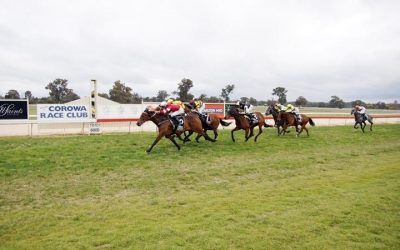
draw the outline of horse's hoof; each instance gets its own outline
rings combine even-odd
[[[150,154],[151,151],[148,150],[144,151],[148,154]]]

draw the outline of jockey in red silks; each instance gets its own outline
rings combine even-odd
[[[183,113],[184,115],[184,110],[181,105],[170,103],[163,102],[159,105],[161,109],[160,112],[159,110],[160,114],[169,114],[170,117],[174,124],[174,131],[175,133],[178,128],[181,129],[183,126],[183,124],[179,124],[179,118],[183,119],[182,118]]]

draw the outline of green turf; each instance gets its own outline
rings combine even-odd
[[[399,249],[400,243],[400,125],[380,125],[372,132],[362,133],[347,126],[335,127],[318,127],[310,129],[311,137],[295,138],[293,134],[278,138],[272,128],[260,137],[259,142],[243,142],[243,134],[237,133],[237,143],[231,143],[227,129],[222,133],[218,142],[188,143],[179,151],[168,141],[162,140],[148,156],[144,151],[154,138],[154,133],[122,134],[114,135],[23,138],[0,138],[0,249],[65,249],[93,248],[116,249],[124,248],[145,249],[271,249],[279,248],[338,249]]]

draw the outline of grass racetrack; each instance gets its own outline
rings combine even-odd
[[[231,142],[229,130],[221,132],[219,141],[213,144],[203,140],[198,144],[192,141],[177,151],[170,141],[163,139],[148,156],[145,151],[155,137],[155,133],[121,134],[90,136],[0,138],[0,249],[116,248],[157,249],[209,249],[244,248],[263,249],[280,248],[399,249],[400,245],[400,125],[379,125],[364,134],[348,126],[310,128],[310,137],[295,138],[293,132],[283,137],[277,137],[275,129],[268,128],[259,138],[258,142],[243,142],[243,133],[236,133],[237,143]]]

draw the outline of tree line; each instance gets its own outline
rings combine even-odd
[[[336,95],[331,96],[330,100],[326,102],[310,102],[304,96],[300,96],[293,102],[287,102],[287,89],[283,87],[277,87],[273,89],[271,94],[275,98],[268,100],[258,100],[252,97],[242,97],[238,100],[231,100],[231,95],[235,89],[235,84],[227,84],[221,91],[220,96],[209,96],[205,94],[201,94],[196,98],[206,102],[211,102],[215,103],[222,102],[234,102],[239,101],[256,105],[269,105],[278,101],[282,104],[286,104],[290,103],[302,107],[321,107],[344,108],[352,107],[357,104],[365,106],[371,109],[400,109],[400,104],[396,101],[387,105],[385,102],[370,103],[366,103],[361,100],[355,100],[350,102],[346,102]],[[177,89],[170,93],[166,90],[158,90],[154,97],[144,97],[133,91],[133,89],[120,81],[115,81],[111,89],[106,93],[100,93],[97,95],[119,103],[132,103],[151,102],[160,102],[170,97],[179,99],[186,102],[196,97],[189,90],[194,86],[192,79],[183,78],[177,85]],[[28,99],[30,103],[34,104],[39,103],[66,103],[80,98],[72,89],[68,88],[68,79],[57,78],[53,81],[48,83],[44,88],[49,91],[48,97],[34,97],[30,90],[25,91],[22,97],[17,90],[12,89],[7,92],[4,97],[0,95],[0,99],[19,99],[23,98]]]

